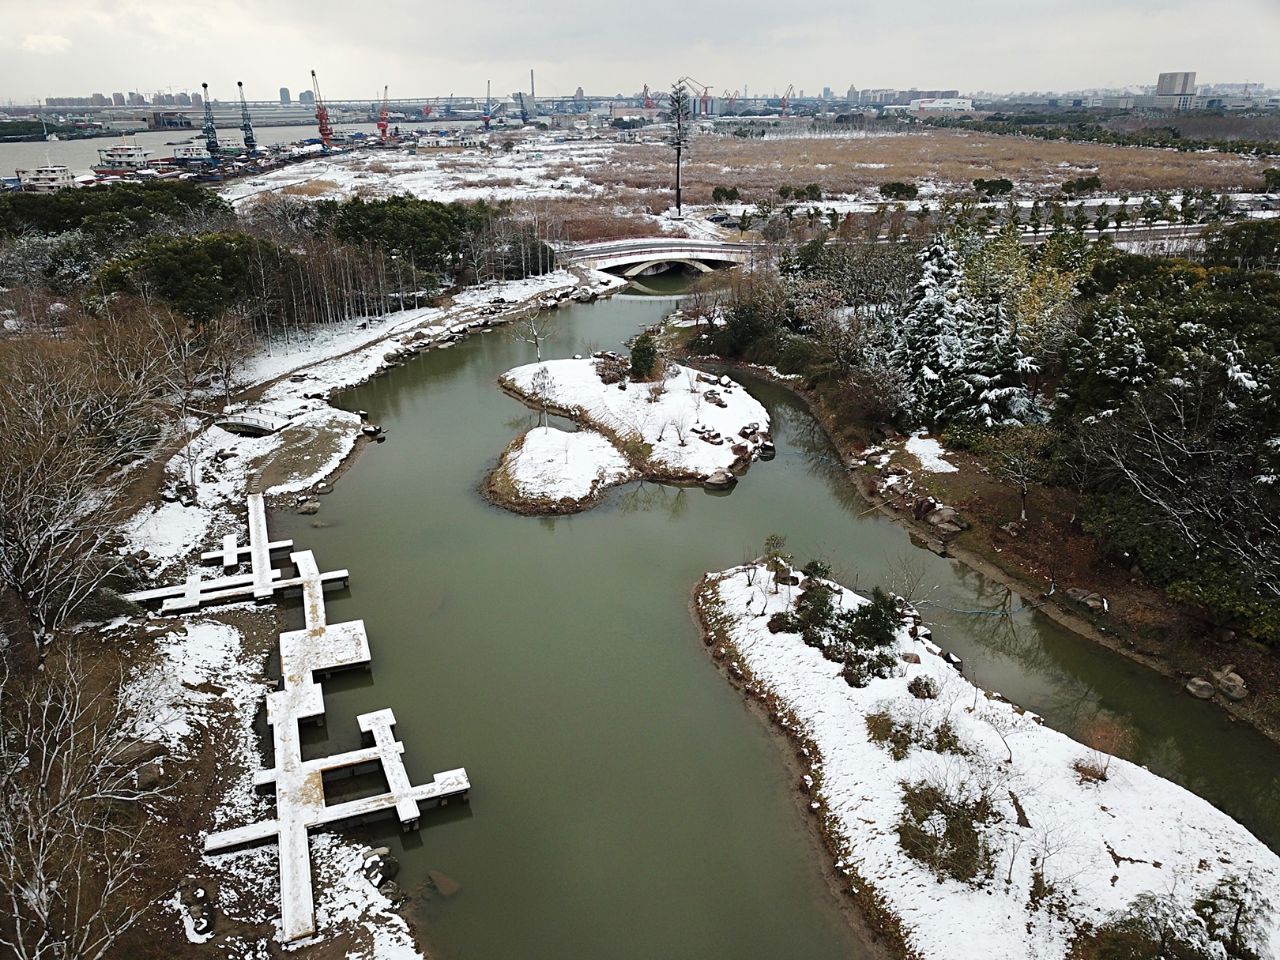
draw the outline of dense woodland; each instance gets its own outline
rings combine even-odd
[[[1264,221],[1214,227],[1196,260],[1125,253],[1108,242],[1090,245],[1073,229],[1056,230],[1036,245],[1025,245],[1017,225],[990,234],[955,225],[924,242],[778,243],[777,269],[757,270],[702,306],[725,321],[694,343],[703,352],[767,363],[804,375],[834,408],[869,425],[938,429],[950,446],[978,451],[1014,483],[1058,485],[1084,495],[1083,525],[1109,549],[1135,558],[1144,575],[1178,599],[1195,604],[1218,626],[1272,644],[1280,643],[1280,280],[1280,222]]]

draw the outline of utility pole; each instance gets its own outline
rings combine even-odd
[[[677,218],[682,218],[682,188],[681,179],[683,150],[687,146],[690,121],[690,103],[688,91],[683,79],[674,84],[669,100],[672,129],[668,144],[674,148],[676,159],[675,194],[676,214]]]

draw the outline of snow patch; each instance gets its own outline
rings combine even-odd
[[[925,436],[922,432],[913,435],[904,443],[904,448],[918,460],[922,469],[927,472],[936,473],[947,473],[958,472],[958,467],[944,459],[945,451],[938,440]]]

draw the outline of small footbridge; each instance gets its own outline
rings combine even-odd
[[[750,262],[753,248],[748,244],[674,237],[654,237],[609,241],[569,246],[560,251],[559,258],[562,263],[615,272],[627,278],[642,276],[666,267],[683,266],[704,272]]]

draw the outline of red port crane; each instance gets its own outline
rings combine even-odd
[[[740,97],[740,91],[735,90],[731,92],[726,88],[721,96],[727,101],[727,110],[733,110],[737,101]]]
[[[645,84],[643,90],[643,107],[646,109],[655,109],[655,103],[648,84]]]
[[[789,85],[780,99],[781,116],[787,116],[790,100],[795,91],[794,85]]]
[[[687,76],[681,79],[690,85],[698,95],[700,106],[700,115],[705,116],[710,115],[710,103],[713,98],[710,87]]]
[[[388,86],[384,84],[384,92],[380,108],[376,125],[380,139],[384,141],[388,139],[389,118],[388,99]]]
[[[315,117],[317,121],[319,135],[323,147],[326,151],[330,149],[334,131],[330,123],[329,112],[322,98],[316,74],[313,68],[311,75],[315,100]]]

